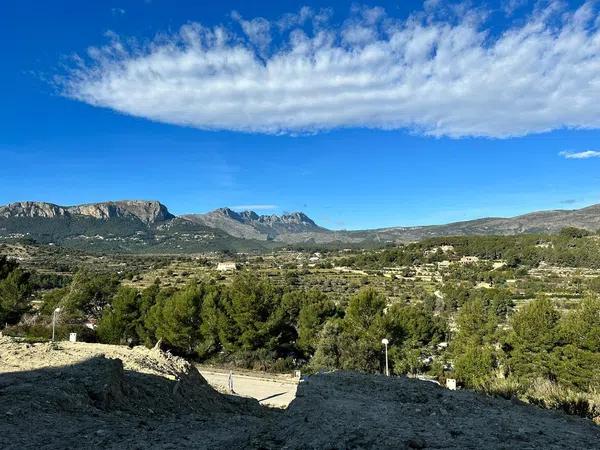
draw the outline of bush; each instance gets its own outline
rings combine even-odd
[[[570,414],[589,418],[600,424],[600,393],[596,391],[587,393],[576,391],[545,379],[538,378],[532,383],[523,395],[523,400],[542,407],[550,409],[558,409]]]
[[[576,238],[574,239],[582,238],[588,236],[592,234],[591,232],[585,229],[574,227],[565,227],[560,230],[559,234],[561,237],[570,238]]]
[[[17,337],[22,338],[29,342],[46,342],[51,340],[52,336],[52,328],[50,324],[33,324],[31,325],[16,325],[7,327],[3,332],[8,336]],[[96,342],[97,339],[95,331],[83,325],[77,324],[57,324],[55,330],[55,339],[59,341],[67,341],[70,333],[77,333],[77,340],[84,342]]]
[[[462,352],[455,357],[454,365],[456,377],[468,387],[476,388],[489,377],[494,368],[495,361],[492,349],[488,346],[480,346],[469,344],[462,348]]]
[[[507,399],[518,398],[525,392],[526,388],[520,381],[512,377],[504,378],[500,378],[493,376],[481,380],[477,386],[477,389],[489,395],[501,397]]]
[[[278,358],[274,352],[270,352],[264,349],[253,351],[241,351],[229,354],[221,353],[210,358],[207,362],[221,366],[228,367],[232,367],[274,373],[286,373],[291,371],[297,367],[293,359],[289,357],[285,358]]]

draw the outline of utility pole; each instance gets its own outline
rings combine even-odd
[[[60,308],[58,307],[54,310],[53,314],[52,325],[52,340],[54,343],[55,339],[55,333],[56,317],[59,312],[60,312]]]
[[[385,339],[382,339],[382,344],[384,344],[385,348],[385,375],[389,377],[389,373],[388,356],[388,346],[389,342],[387,338],[383,338]]]

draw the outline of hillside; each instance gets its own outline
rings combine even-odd
[[[431,383],[411,379],[341,372],[315,375],[300,384],[296,398],[284,412],[261,407],[255,400],[220,394],[211,388],[193,366],[184,360],[156,350],[81,343],[27,344],[0,337],[0,416],[0,446],[5,449],[64,448],[210,448],[254,449],[381,448],[385,449],[414,448],[480,449],[521,448],[561,449],[566,448],[600,448],[600,429],[589,421],[505,400],[488,397],[468,391],[449,391]]]
[[[442,225],[385,228],[369,230],[341,231],[329,230],[318,225],[304,213],[298,212],[281,215],[259,215],[252,211],[237,212],[225,207],[203,214],[190,214],[177,217],[169,212],[165,206],[156,201],[118,201],[72,206],[63,206],[40,202],[22,202],[0,207],[0,239],[5,240],[29,238],[41,243],[54,243],[73,248],[101,251],[118,251],[138,253],[187,253],[222,250],[239,251],[261,251],[296,244],[372,247],[393,243],[411,242],[430,237],[470,235],[507,235],[529,233],[555,233],[567,225],[594,231],[600,229],[600,205],[574,210],[541,211],[510,218],[485,218]]]
[[[280,216],[259,216],[252,211],[238,213],[227,208],[223,208],[204,214],[183,216],[184,218],[213,228],[217,228],[233,236],[249,239],[268,240],[291,244],[310,242],[319,244],[336,242],[354,244],[366,243],[407,242],[415,241],[430,237],[470,235],[504,235],[546,233],[556,233],[568,225],[593,231],[600,229],[600,205],[593,205],[586,208],[575,210],[557,210],[536,212],[509,218],[485,218],[439,225],[407,227],[396,227],[368,230],[348,231],[327,229],[319,226],[311,219],[303,213],[296,213]]]
[[[269,245],[249,239],[238,239],[217,228],[212,228],[177,217],[170,213],[166,207],[157,201],[121,201],[71,206],[66,207],[44,202],[22,202],[0,207],[0,240],[6,241],[24,239],[30,239],[43,244],[55,244],[71,248],[89,251],[114,251],[132,253],[185,253],[228,250],[237,251],[264,250]]]
[[[314,221],[303,213],[297,212],[281,215],[259,215],[252,211],[236,212],[228,208],[222,208],[205,214],[195,214],[182,216],[188,220],[210,227],[220,229],[235,237],[249,239],[290,241],[286,237],[290,235],[309,233],[328,233],[330,231],[316,225]]]
[[[568,226],[582,228],[592,231],[600,230],[600,206],[599,204],[576,210],[556,210],[535,212],[510,218],[485,218],[442,225],[411,227],[398,227],[375,230],[371,233],[376,233],[386,239],[410,241],[418,240],[429,237],[469,235],[505,235],[541,233],[555,233]]]

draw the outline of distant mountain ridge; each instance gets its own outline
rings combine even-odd
[[[569,225],[593,231],[600,229],[600,204],[574,210],[556,210],[535,212],[510,218],[485,218],[439,225],[388,228],[351,231],[337,231],[323,228],[301,211],[279,215],[259,215],[253,211],[237,212],[229,208],[221,208],[202,214],[174,215],[159,201],[125,200],[70,206],[64,206],[43,202],[18,202],[0,207],[0,243],[4,240],[30,238],[42,243],[54,243],[77,248],[107,251],[118,250],[128,252],[200,252],[216,250],[257,251],[298,244],[372,247],[394,243],[404,243],[431,237],[465,235],[503,235],[529,233],[555,233]]]
[[[43,202],[18,202],[0,207],[0,217],[7,218],[13,217],[48,218],[64,217],[71,215],[77,215],[91,217],[98,219],[107,220],[115,218],[135,218],[146,224],[151,224],[172,219],[176,217],[169,212],[167,208],[158,201],[125,200],[123,201],[115,201],[68,206],[60,206],[55,204]]]
[[[236,212],[228,208],[221,208],[204,214],[191,214],[182,216],[182,218],[207,226],[220,229],[235,237],[247,239],[272,240],[288,234],[330,232],[319,226],[303,212],[295,212],[282,215],[259,215],[253,211]]]
[[[539,211],[508,218],[498,217],[491,217],[451,223],[442,225],[437,225],[410,227],[395,227],[376,230],[371,230],[392,239],[399,239],[412,241],[430,237],[458,235],[489,235],[496,234],[500,235],[546,233],[558,233],[563,227],[571,226],[586,229],[590,231],[596,231],[600,229],[600,203],[583,208],[572,210],[555,210]]]

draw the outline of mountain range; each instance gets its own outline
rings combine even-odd
[[[71,206],[64,206],[43,202],[19,202],[0,207],[0,240],[31,239],[44,244],[52,243],[74,248],[139,252],[198,252],[216,250],[244,251],[269,249],[291,245],[312,245],[373,246],[414,241],[429,237],[459,235],[542,233],[554,233],[566,226],[573,226],[595,231],[600,229],[600,204],[576,210],[558,210],[535,212],[511,218],[485,218],[442,225],[399,227],[353,231],[329,230],[318,225],[304,213],[297,212],[281,215],[259,215],[252,211],[237,212],[225,207],[203,214],[173,215],[158,201],[131,200],[106,202]]]

